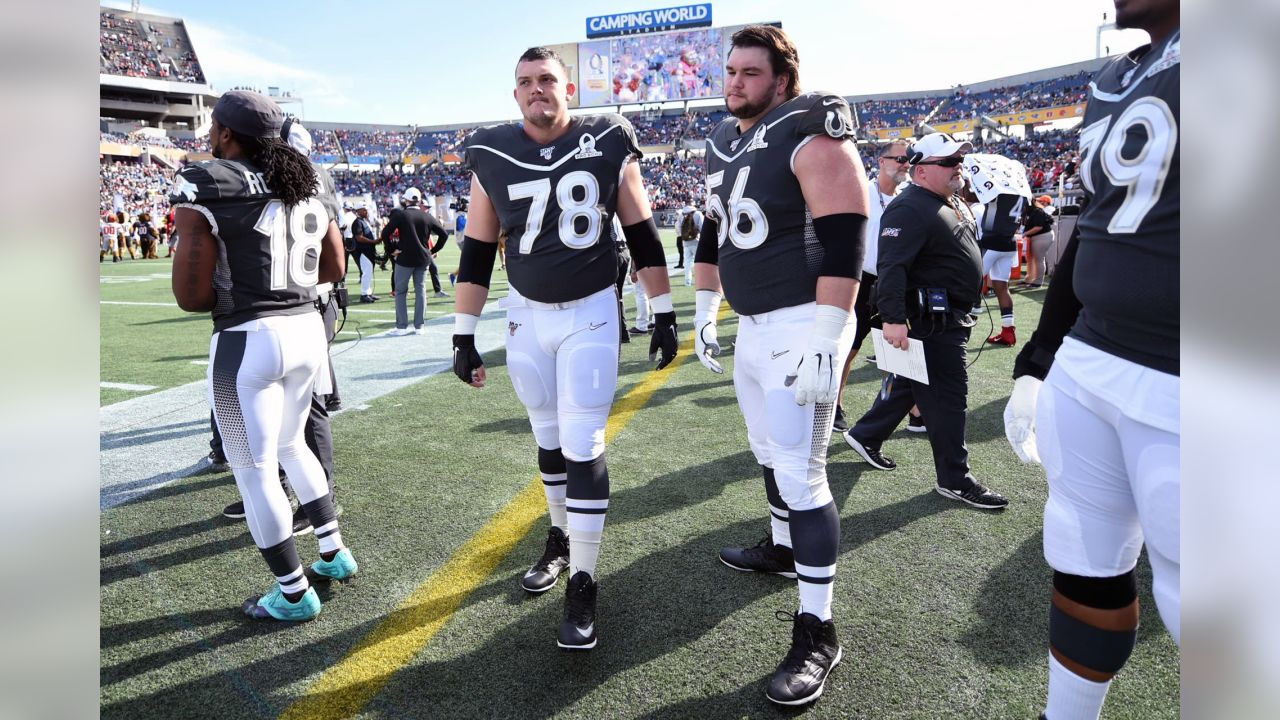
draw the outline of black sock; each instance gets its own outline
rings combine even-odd
[[[322,552],[321,555],[322,559],[326,562],[331,562],[341,550],[334,550],[327,552]]]

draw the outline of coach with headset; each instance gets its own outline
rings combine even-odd
[[[887,343],[901,350],[908,350],[908,338],[922,342],[929,384],[890,374],[871,408],[844,435],[846,441],[863,459],[879,470],[894,470],[895,462],[881,454],[881,445],[904,419],[913,404],[919,404],[933,452],[937,477],[936,490],[945,497],[985,509],[1003,509],[1008,503],[1007,499],[983,486],[970,474],[965,436],[968,385],[965,357],[973,319],[968,313],[978,302],[982,278],[982,264],[976,236],[976,223],[967,206],[956,195],[964,186],[960,163],[972,144],[959,141],[944,133],[932,133],[915,142],[908,150],[911,184],[886,208],[880,222],[878,272],[875,303]]]

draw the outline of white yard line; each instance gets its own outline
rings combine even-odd
[[[157,389],[155,386],[125,383],[111,382],[104,381],[100,383],[100,387],[106,389],[114,389],[135,392],[144,392]]]

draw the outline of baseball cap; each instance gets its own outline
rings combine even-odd
[[[300,122],[293,118],[286,118],[283,123],[281,129],[281,138],[302,155],[309,157],[313,144],[311,135]]]
[[[422,193],[416,188],[408,188],[402,195],[403,199],[409,201],[420,201],[422,198]]]
[[[972,149],[972,143],[965,141],[959,141],[946,133],[937,132],[926,135],[910,146],[909,151],[909,161],[913,165],[930,158],[951,156],[958,152],[967,152]]]
[[[1038,204],[1047,205],[1052,204],[1052,198],[1047,195],[1039,195],[1035,200]]]
[[[275,102],[263,95],[249,91],[237,90],[224,93],[213,108],[212,116],[219,124],[245,136],[258,138],[279,137],[284,119],[282,110]]]

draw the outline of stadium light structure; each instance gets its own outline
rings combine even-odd
[[[1095,54],[1095,58],[1099,58],[1103,57],[1103,53],[1102,36],[1104,32],[1118,29],[1115,23],[1107,21],[1107,13],[1103,12],[1103,22],[1098,27],[1096,33]]]

